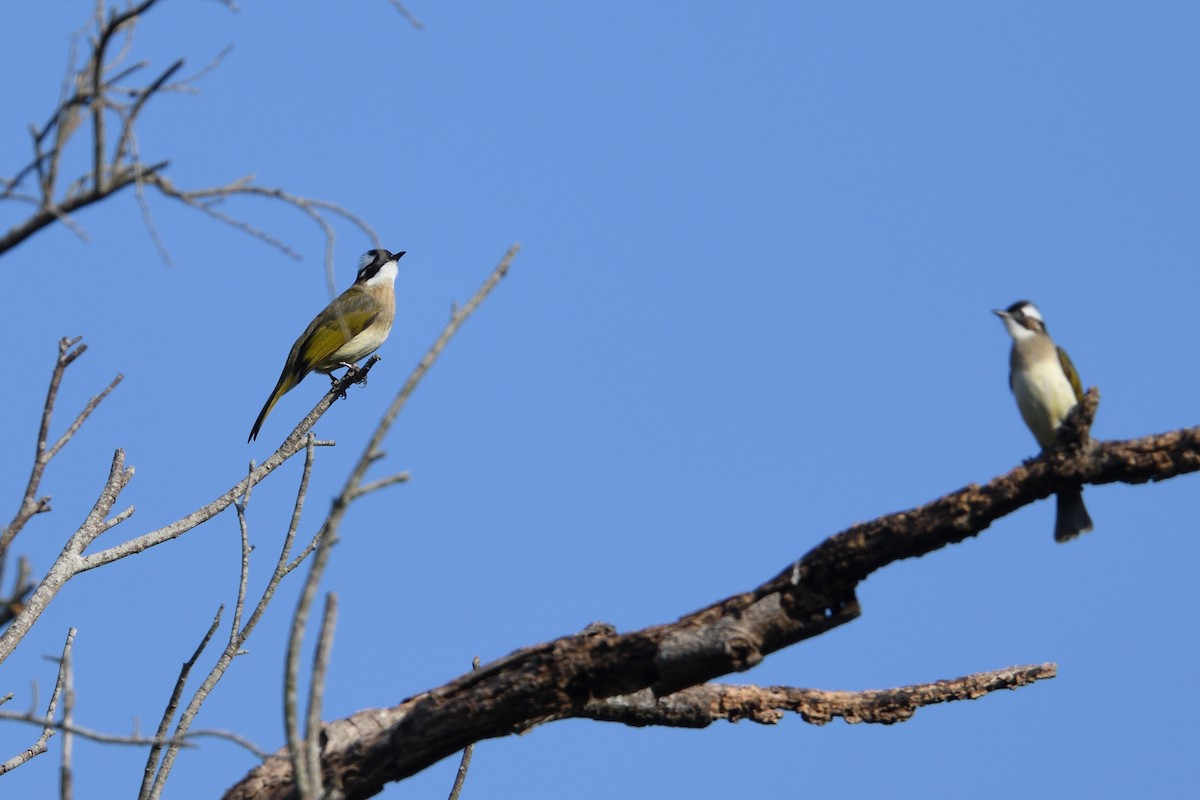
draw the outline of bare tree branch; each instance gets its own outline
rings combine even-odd
[[[95,538],[132,513],[132,508],[110,520],[108,514],[119,495],[132,476],[132,469],[125,469],[123,452],[118,450],[114,455],[108,478],[84,523],[70,538],[59,556],[0,638],[0,663],[7,658],[27,633],[53,598],[67,581],[79,571],[79,555]]]
[[[40,737],[31,747],[11,758],[0,765],[0,776],[26,763],[36,756],[46,752],[48,739],[54,734],[54,720],[57,704],[66,682],[66,672],[69,667],[69,654],[76,632],[76,628],[71,628],[68,632],[56,682],[49,704],[42,720],[43,729]]]
[[[1056,665],[1047,663],[1012,667],[969,675],[954,679],[881,690],[851,691],[826,691],[783,686],[760,687],[751,685],[706,684],[685,689],[665,697],[656,697],[649,688],[626,696],[594,699],[587,704],[578,716],[596,720],[617,722],[632,726],[650,725],[687,728],[702,728],[721,720],[735,722],[745,719],[762,724],[776,724],[788,712],[797,713],[807,722],[821,726],[839,716],[849,723],[861,722],[891,724],[907,720],[922,706],[962,700],[971,700],[1001,689],[1015,689],[1036,681],[1056,677]]]
[[[1091,442],[1087,434],[1100,397],[1093,387],[1065,422],[1055,445],[1036,458],[983,485],[970,485],[917,508],[881,517],[834,534],[756,589],[721,600],[671,623],[622,634],[600,624],[581,634],[526,648],[388,710],[372,710],[326,726],[324,769],[327,781],[339,785],[347,798],[370,797],[390,781],[400,780],[481,739],[513,734],[551,720],[582,716],[591,703],[647,691],[658,699],[729,673],[749,669],[775,651],[820,634],[860,616],[856,584],[887,564],[919,556],[983,532],[994,520],[1071,485],[1160,480],[1200,470],[1200,426],[1126,441]],[[277,754],[226,793],[228,799],[286,797],[290,765]]]
[[[135,510],[131,507],[109,518],[112,507],[133,475],[133,468],[124,468],[124,452],[118,449],[114,455],[109,477],[88,517],[68,541],[59,556],[0,637],[0,664],[6,659],[28,632],[64,584],[75,575],[161,544],[184,534],[222,512],[273,471],[307,446],[306,433],[338,398],[344,395],[351,384],[363,382],[370,368],[378,359],[373,357],[355,373],[339,379],[282,444],[267,460],[215,500],[195,510],[173,523],[90,555],[84,555],[84,551],[101,534],[129,518]],[[313,440],[314,446],[330,443]]]
[[[307,447],[307,435],[313,426],[346,391],[351,385],[362,382],[378,358],[373,356],[356,373],[339,379],[294,429],[275,452],[244,478],[215,500],[168,525],[129,540],[123,543],[85,557],[81,560],[78,572],[86,571],[145,550],[180,536],[230,507],[238,498],[289,459]],[[328,446],[334,442],[314,439],[314,446]]]
[[[312,675],[309,684],[309,696],[306,710],[304,752],[302,761],[310,777],[310,795],[303,800],[320,800],[326,796],[321,770],[320,748],[321,718],[326,677],[331,656],[333,635],[336,624],[337,604],[337,593],[329,592],[326,596],[326,602],[314,655]]]
[[[43,126],[30,125],[33,159],[11,178],[0,178],[0,202],[7,200],[33,204],[35,211],[0,236],[0,255],[52,224],[61,221],[86,240],[85,231],[72,219],[72,214],[133,186],[150,238],[166,263],[171,263],[171,254],[153,226],[145,189],[149,187],[256,238],[296,259],[300,255],[283,241],[252,224],[220,210],[215,205],[233,197],[258,197],[285,202],[308,216],[325,235],[325,272],[333,290],[335,230],[328,217],[342,218],[366,234],[376,247],[381,246],[377,234],[365,220],[338,204],[299,195],[279,188],[255,186],[250,176],[209,188],[180,189],[164,176],[169,160],[143,161],[136,145],[136,127],[144,110],[153,99],[169,92],[194,91],[193,84],[216,68],[230,48],[223,50],[208,66],[181,80],[171,82],[184,65],[183,59],[177,59],[142,86],[124,87],[121,82],[145,70],[147,61],[123,66],[132,49],[136,23],[160,1],[144,0],[120,10],[106,8],[105,2],[97,2],[86,30],[71,39],[67,72],[58,104]],[[79,132],[88,131],[91,168],[60,192],[57,187],[63,155]],[[82,63],[78,63],[78,44],[87,32],[88,52]],[[37,178],[37,196],[20,188],[31,175]],[[115,144],[109,149],[110,123],[116,122]],[[109,55],[111,44],[119,39],[122,47],[114,57]],[[398,6],[416,28],[421,25]],[[85,112],[91,125],[81,124]]]
[[[74,724],[74,706],[75,702],[74,679],[71,650],[69,646],[64,649],[61,661],[61,673],[63,685],[63,710],[61,723],[57,729],[62,731],[60,766],[60,800],[73,800],[73,758],[74,734],[71,729]]]
[[[397,10],[412,27],[419,30],[424,28],[424,24],[417,19],[399,0],[389,0],[390,4]]]
[[[245,598],[249,553],[244,511],[250,499],[250,486],[237,503],[238,516],[241,535],[241,556],[237,605],[227,645],[185,709],[176,728],[172,743],[167,748],[152,782],[149,779],[155,757],[152,753],[138,800],[154,800],[161,796],[181,744],[201,706],[237,656],[243,653],[243,647],[273,599],[279,584],[315,547],[315,539],[293,562],[289,560],[307,492],[318,441],[310,434],[305,439],[305,460],[291,521],[270,579],[253,611],[243,627],[238,627]],[[206,645],[218,623],[214,622],[200,649]],[[187,675],[182,675],[176,691],[180,691]],[[160,727],[159,736],[165,735],[165,728]],[[177,700],[177,693],[172,699],[172,706]],[[251,475],[255,471],[251,464]]]
[[[219,627],[224,606],[217,611],[211,624],[190,658],[183,664],[159,724],[155,737],[156,742],[149,752],[143,774],[143,779],[139,793],[139,799],[151,796],[152,788],[155,784],[155,774],[164,768],[169,770],[169,765],[160,768],[159,761],[164,745],[176,749],[182,744],[159,744],[165,739],[172,720],[178,708],[179,701],[193,667]]]
[[[352,475],[347,484],[352,490],[344,495],[348,500],[354,492],[353,487],[358,487],[368,466],[381,456],[381,443],[417,386],[464,323],[476,310],[505,276],[520,249],[520,244],[513,244],[506,252],[500,261],[477,291],[462,308],[453,308],[450,320],[433,344],[419,362],[395,397],[376,428],[359,463],[362,474]]]
[[[459,800],[470,766],[473,757],[474,743],[468,745],[464,748],[455,779],[452,785],[448,800]],[[472,669],[477,671],[480,666],[480,660],[477,655],[472,662]]]
[[[189,730],[182,739],[150,737],[139,735],[135,732],[127,735],[108,733],[59,719],[51,723],[51,727],[57,731],[101,744],[143,747],[160,747],[173,745],[185,748],[196,747],[195,739],[209,738],[227,741],[240,747],[260,758],[267,758],[269,753],[242,736],[233,732],[216,729],[201,729]],[[14,712],[0,711],[0,720],[29,724],[45,725],[44,715],[25,712]]]
[[[284,693],[284,717],[287,745],[297,780],[297,793],[302,800],[319,797],[323,790],[319,758],[310,759],[309,739],[315,740],[317,733],[315,724],[305,736],[301,733],[298,695],[301,652],[309,611],[336,535],[327,522],[315,538],[318,545],[300,594],[290,628],[285,658]]]
[[[50,500],[49,496],[37,497],[42,477],[48,464],[75,434],[94,410],[124,377],[119,375],[98,395],[92,398],[67,429],[52,446],[47,447],[50,427],[59,389],[66,369],[87,350],[87,344],[80,344],[81,337],[60,339],[59,352],[48,389],[36,442],[35,455],[28,483],[17,511],[13,518],[0,534],[0,575],[2,575],[8,551],[13,540],[34,515],[50,511]],[[18,584],[14,598],[26,588]]]
[[[253,183],[253,176],[246,176],[224,185],[192,190],[180,190],[162,174],[147,175],[146,183],[160,191],[164,196],[181,202],[274,247],[290,257],[299,259],[299,254],[291,247],[257,227],[224,212],[217,206],[232,197],[258,197],[282,201],[304,213],[321,229],[325,237],[325,264],[327,280],[331,293],[336,293],[334,262],[335,231],[326,214],[342,218],[364,233],[377,248],[382,246],[378,234],[366,221],[339,204],[294,194],[279,188],[259,186]]]
[[[402,471],[367,483],[355,489],[351,494],[351,499],[353,500],[370,493],[398,483],[405,483],[411,478],[410,473],[406,471]]]

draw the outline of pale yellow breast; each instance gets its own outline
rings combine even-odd
[[[1022,417],[1042,448],[1048,446],[1052,441],[1057,428],[1077,401],[1073,388],[1059,365],[1057,358],[1051,359],[1040,359],[1025,369],[1014,372],[1012,386]]]
[[[330,357],[329,361],[336,365],[341,362],[354,363],[372,353],[382,345],[390,333],[391,320],[389,317],[386,321],[378,320],[341,347]]]

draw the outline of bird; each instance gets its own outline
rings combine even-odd
[[[1053,444],[1057,430],[1072,409],[1083,397],[1083,388],[1075,368],[1066,352],[1053,341],[1047,332],[1043,316],[1032,302],[1022,299],[1003,310],[992,310],[1001,319],[1013,341],[1010,357],[1009,383],[1023,420],[1043,449]],[[1082,499],[1082,487],[1058,490],[1055,529],[1055,541],[1064,542],[1092,529],[1093,524]]]
[[[338,368],[345,367],[351,372],[358,370],[355,363],[377,350],[388,337],[394,320],[395,308],[394,282],[398,271],[398,262],[406,251],[392,253],[385,249],[373,249],[362,255],[354,284],[332,301],[312,321],[292,346],[278,381],[254,423],[247,441],[255,440],[265,419],[281,397],[301,382],[305,376],[314,371],[329,375]]]

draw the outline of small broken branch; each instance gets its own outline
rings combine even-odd
[[[721,720],[736,722],[745,719],[762,724],[776,724],[789,712],[798,714],[807,722],[821,726],[839,716],[849,723],[861,722],[887,724],[906,721],[921,707],[940,703],[976,699],[988,693],[1003,689],[1015,689],[1036,681],[1056,677],[1056,664],[1022,665],[955,678],[883,690],[847,691],[828,691],[782,686],[761,687],[750,685],[705,684],[685,689],[665,697],[656,697],[649,688],[630,695],[592,700],[587,704],[578,716],[596,720],[616,722],[637,727],[649,725],[688,728],[702,728]]]

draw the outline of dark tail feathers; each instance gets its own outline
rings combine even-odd
[[[1092,530],[1093,524],[1082,499],[1082,488],[1067,490],[1060,490],[1057,495],[1057,508],[1055,530],[1055,541],[1062,542],[1069,540],[1084,532]]]

